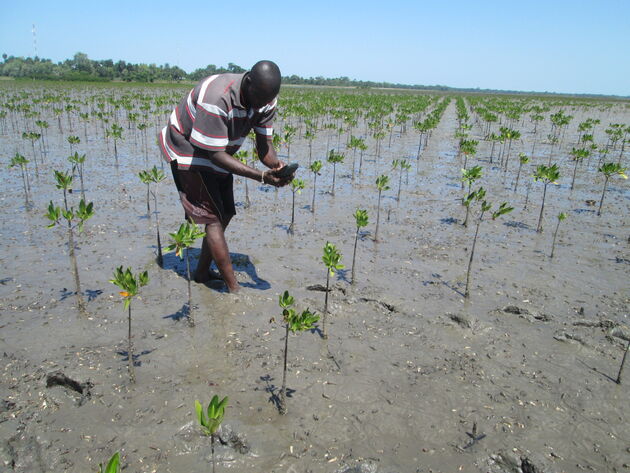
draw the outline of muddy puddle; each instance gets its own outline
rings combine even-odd
[[[473,163],[485,168],[480,182],[494,206],[507,200],[516,210],[501,218],[483,220],[475,252],[470,299],[463,298],[466,271],[475,225],[465,228],[456,138],[457,119],[453,100],[417,162],[417,132],[395,128],[391,145],[384,139],[378,159],[370,136],[361,174],[352,179],[352,149],[336,170],[335,192],[332,196],[332,167],[326,163],[317,181],[315,213],[311,212],[313,174],[307,169],[308,142],[300,136],[279,154],[302,165],[298,174],[308,185],[296,199],[296,231],[289,235],[292,193],[247,182],[251,205],[246,208],[243,179],[235,179],[237,213],[227,235],[242,292],[232,296],[220,285],[192,285],[194,329],[187,324],[185,263],[166,251],[163,269],[156,265],[155,215],[146,217],[146,190],[136,173],[159,163],[152,125],[146,158],[140,136],[126,129],[118,146],[119,166],[97,123],[73,126],[82,141],[75,149],[86,154],[85,193],[96,209],[76,247],[88,317],[78,315],[64,230],[46,228],[45,209],[51,199],[60,206],[63,194],[53,184],[52,169],[67,169],[68,143],[51,111],[41,113],[50,123],[47,152],[37,177],[29,164],[34,207],[26,211],[19,171],[5,166],[16,150],[30,158],[30,147],[5,120],[0,138],[5,156],[0,172],[4,189],[0,201],[3,275],[0,280],[0,471],[94,471],[116,451],[121,451],[123,472],[193,472],[210,470],[210,442],[195,425],[194,400],[207,404],[214,394],[231,398],[216,451],[217,471],[304,472],[522,472],[630,471],[629,370],[625,384],[614,383],[626,342],[606,335],[611,327],[628,323],[630,258],[628,181],[611,178],[601,217],[595,214],[604,181],[596,170],[597,156],[582,164],[572,192],[570,150],[577,137],[577,124],[588,117],[601,118],[594,141],[604,144],[607,123],[630,123],[628,106],[565,108],[574,118],[556,155],[563,177],[548,189],[543,233],[536,232],[543,186],[531,178],[535,165],[547,162],[550,145],[538,142],[534,160],[523,168],[518,190],[513,192],[518,152],[531,152],[533,136],[542,141],[549,132],[548,119],[534,136],[529,119],[517,125],[524,137],[512,145],[510,170],[505,173],[489,161],[490,143],[481,140]],[[282,381],[283,329],[277,295],[289,289],[299,308],[323,313],[324,292],[307,287],[325,283],[326,271],[320,258],[326,240],[338,245],[346,268],[334,276],[326,341],[317,330],[289,336],[288,415],[279,416],[275,400]],[[131,305],[136,384],[130,384],[127,372],[127,322],[117,288],[108,282],[118,265],[149,272],[150,282]],[[164,247],[181,222],[182,212],[169,172],[158,190],[160,227]],[[353,214],[356,208],[368,209],[370,221],[358,242],[355,285],[349,283],[355,229]],[[374,181],[382,172],[391,175],[391,189],[382,194],[378,242],[373,241],[378,193]],[[323,160],[327,149],[337,146],[335,131],[320,130],[313,144],[313,157]],[[398,171],[391,171],[392,159],[408,158],[413,167],[403,176],[401,198],[397,201]],[[549,257],[557,215],[562,211],[569,216],[560,226],[553,260]],[[479,140],[482,128],[475,125],[470,134]],[[69,200],[78,205],[78,185]],[[194,268],[198,246],[191,253]]]

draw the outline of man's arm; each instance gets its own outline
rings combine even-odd
[[[224,151],[218,151],[216,152],[210,152],[208,155],[209,159],[216,165],[232,173],[261,182],[263,172],[242,163]],[[276,177],[274,173],[270,172],[265,172],[264,177],[264,183],[279,187],[286,185],[291,180],[289,179]]]
[[[277,154],[272,143],[272,137],[263,135],[256,133],[256,148],[259,160],[266,166],[271,169],[279,169],[286,164],[278,159]]]

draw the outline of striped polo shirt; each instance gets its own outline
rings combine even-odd
[[[246,73],[241,74],[219,74],[208,77],[199,82],[181,101],[172,112],[167,125],[163,128],[158,137],[163,156],[167,162],[176,161],[178,169],[202,170],[228,174],[226,170],[212,163],[209,157],[209,152],[224,151],[231,155],[238,151],[252,128],[259,135],[272,136],[273,132],[272,124],[276,112],[277,98],[260,109],[245,108],[241,101],[240,92],[241,83]]]

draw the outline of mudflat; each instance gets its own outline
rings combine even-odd
[[[279,135],[287,123],[299,129],[290,146],[278,150],[285,162],[298,161],[306,187],[297,197],[294,233],[288,233],[292,192],[247,181],[250,206],[245,205],[245,182],[235,178],[236,215],[226,234],[242,291],[234,296],[219,283],[193,284],[192,307],[187,307],[186,263],[165,250],[163,267],[156,265],[156,214],[146,215],[146,188],[136,174],[161,163],[154,137],[184,89],[130,87],[59,89],[78,108],[57,118],[53,110],[62,103],[35,102],[36,118],[12,109],[0,124],[0,140],[6,156],[0,169],[4,192],[0,198],[1,275],[0,288],[0,463],[2,472],[95,471],[118,450],[126,472],[207,471],[210,467],[210,441],[195,424],[194,400],[206,405],[214,394],[230,397],[216,447],[216,470],[275,472],[416,472],[627,471],[630,467],[630,370],[620,385],[615,380],[627,342],[610,334],[611,329],[628,326],[630,265],[628,182],[612,176],[600,216],[596,214],[605,179],[597,170],[602,161],[629,163],[620,142],[603,157],[597,151],[579,165],[573,190],[571,150],[579,138],[578,124],[591,117],[602,121],[593,130],[595,144],[605,147],[609,123],[630,124],[628,102],[550,101],[551,113],[561,109],[573,118],[554,147],[547,138],[553,132],[548,118],[535,125],[527,113],[510,125],[523,135],[512,143],[507,172],[499,164],[501,145],[486,141],[484,123],[471,111],[469,138],[480,142],[466,166],[481,165],[484,173],[474,186],[483,185],[494,208],[507,201],[515,210],[494,221],[487,215],[479,226],[469,297],[464,297],[466,270],[479,212],[472,206],[469,226],[464,228],[457,114],[453,98],[418,156],[419,135],[412,125],[416,115],[388,129],[378,146],[361,112],[352,131],[323,127],[345,123],[323,109],[311,148],[304,136],[306,116],[284,112],[275,123]],[[47,229],[46,209],[50,200],[62,206],[63,194],[56,188],[52,170],[71,170],[69,135],[81,137],[74,149],[85,156],[85,195],[96,211],[76,240],[77,260],[88,315],[78,313],[64,226]],[[289,335],[287,415],[279,415],[276,400],[282,377],[284,330],[278,296],[287,289],[296,298],[295,307],[323,314],[326,274],[321,251],[327,240],[339,248],[345,268],[334,275],[329,295],[328,340],[317,330]],[[116,287],[108,282],[119,265],[149,272],[150,281],[131,304],[136,383],[130,383],[127,371],[127,315]],[[167,165],[166,180],[157,186],[162,246],[166,247],[184,215]],[[547,188],[542,233],[536,232],[544,185],[531,178],[537,165],[548,163],[550,152],[562,176]],[[16,150],[28,158],[32,207],[27,210],[19,169],[6,167]],[[43,152],[35,142],[39,178],[35,172],[30,142],[20,133],[36,128],[33,120],[48,120]],[[45,89],[2,84],[0,93],[21,103],[43,96]],[[367,209],[370,223],[359,232],[354,285],[350,282],[356,208]],[[374,180],[381,174],[389,175],[391,189],[382,192],[378,242],[374,241],[378,193]],[[315,187],[315,209],[312,213],[313,173],[309,171],[309,155],[325,162]],[[107,103],[106,98],[127,96],[137,117]],[[112,138],[105,133],[114,121],[124,128],[115,159]],[[333,166],[325,161],[330,148],[346,155],[336,167],[334,196],[332,192]],[[369,148],[362,153],[345,147],[350,133],[364,139]],[[139,108],[145,96],[171,98],[147,111]],[[98,111],[101,95],[107,123],[93,114],[84,124],[78,113]],[[391,166],[393,159],[407,159],[412,167],[401,176]],[[568,214],[559,227],[553,259],[549,257],[559,212]],[[80,188],[77,173],[68,204],[78,206]],[[520,152],[529,156],[514,190]],[[300,102],[300,90],[285,90],[287,103]],[[148,123],[148,141],[136,127],[139,122]],[[190,253],[193,269],[199,254],[199,241]],[[190,328],[186,315],[192,309],[196,324]]]

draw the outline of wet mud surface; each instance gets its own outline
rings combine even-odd
[[[4,191],[0,199],[3,274],[0,280],[0,471],[94,471],[118,450],[126,472],[210,471],[210,442],[195,425],[194,400],[207,404],[214,393],[231,398],[216,448],[217,471],[304,472],[630,472],[629,371],[623,384],[614,383],[625,346],[623,339],[609,336],[610,329],[628,325],[630,265],[627,181],[611,178],[601,217],[587,201],[599,201],[604,179],[596,171],[597,157],[583,163],[572,192],[569,188],[572,165],[568,153],[577,136],[577,123],[588,117],[601,118],[594,140],[604,144],[607,123],[629,123],[630,112],[623,102],[609,109],[565,107],[573,118],[557,156],[563,177],[547,191],[544,232],[535,232],[543,187],[531,178],[535,165],[547,162],[549,146],[540,142],[514,193],[517,152],[531,152],[533,123],[517,124],[524,137],[512,145],[510,170],[505,173],[489,163],[490,143],[481,140],[474,163],[485,167],[481,182],[495,206],[507,200],[516,210],[502,218],[482,222],[474,260],[470,299],[463,298],[466,269],[475,226],[464,227],[454,100],[448,107],[418,161],[416,157],[418,136],[411,126],[394,129],[391,147],[385,139],[378,159],[370,136],[361,175],[352,180],[352,149],[336,170],[335,194],[331,195],[332,167],[326,163],[317,181],[315,213],[310,212],[313,174],[307,169],[308,142],[299,136],[280,157],[302,163],[298,174],[308,185],[296,199],[296,231],[290,235],[291,193],[247,182],[251,206],[245,207],[244,180],[235,178],[236,215],[226,234],[242,291],[231,295],[218,283],[192,285],[194,327],[188,326],[186,265],[167,251],[162,269],[156,265],[155,215],[146,217],[146,188],[136,173],[160,163],[152,127],[146,158],[141,139],[128,130],[118,148],[120,165],[115,166],[112,143],[107,144],[98,125],[90,121],[85,141],[82,124],[74,123],[79,152],[86,153],[85,192],[96,212],[77,241],[77,257],[88,317],[78,315],[64,230],[46,228],[45,209],[51,199],[60,205],[63,195],[53,184],[52,169],[68,169],[69,146],[49,111],[48,149],[37,177],[29,164],[34,207],[26,210],[19,172],[4,165],[17,149],[30,159],[30,147],[5,120],[0,139],[5,157],[0,173]],[[345,269],[336,274],[329,297],[328,341],[316,330],[289,336],[288,415],[280,416],[275,402],[282,379],[283,328],[277,295],[289,289],[299,308],[323,312],[326,271],[320,257],[327,240],[341,250]],[[116,287],[108,282],[118,265],[149,272],[150,281],[131,305],[136,384],[130,384],[127,371],[127,319]],[[158,188],[160,228],[164,247],[181,222],[183,213],[167,167],[167,178]],[[358,241],[355,285],[349,283],[355,228],[353,213],[358,207],[367,209],[371,220]],[[373,240],[378,193],[374,181],[381,172],[391,175],[391,189],[383,193],[378,243]],[[336,147],[337,133],[321,129],[313,143],[313,156],[323,160],[328,147]],[[403,178],[401,200],[397,201],[398,171],[391,171],[392,159],[409,158],[413,168]],[[554,258],[549,258],[557,213],[568,213],[559,230]],[[77,206],[80,193],[75,189],[69,200]],[[480,140],[482,130],[476,125],[470,134]],[[191,253],[194,268],[200,244]],[[535,134],[543,142],[548,129]]]

